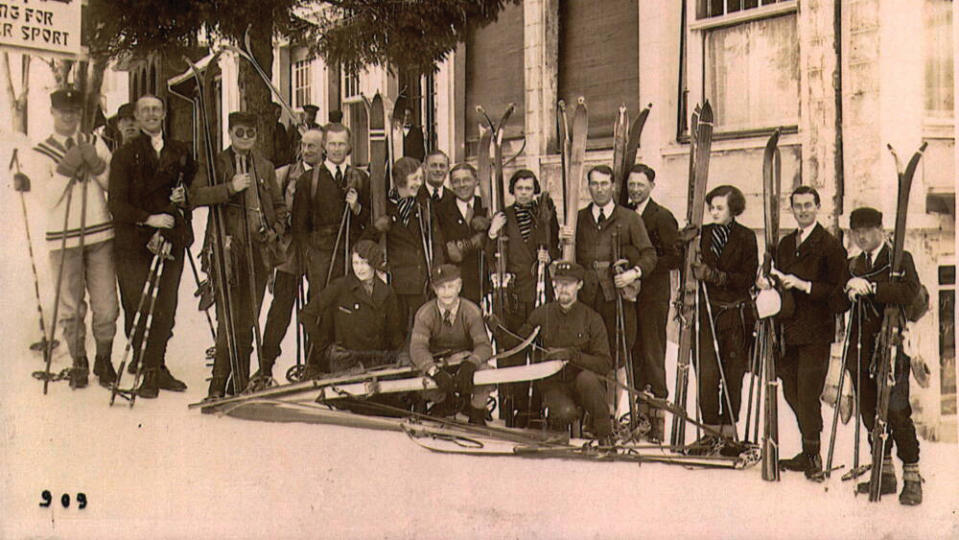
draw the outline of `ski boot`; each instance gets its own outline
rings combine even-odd
[[[894,467],[891,456],[887,456],[883,458],[882,471],[880,479],[880,495],[888,495],[895,494],[897,490],[897,481]],[[856,494],[870,494],[870,481],[857,483]]]
[[[468,404],[465,408],[465,412],[468,417],[468,423],[472,425],[486,426],[489,415],[488,411],[485,407],[475,408]]]
[[[94,375],[97,376],[99,384],[106,388],[110,388],[117,381],[117,374],[110,357],[106,355],[96,355],[93,371]]]
[[[265,362],[262,367],[255,372],[251,377],[247,387],[247,391],[254,392],[268,388],[276,384],[272,374],[273,364]]]
[[[649,416],[650,428],[646,436],[647,440],[651,443],[656,444],[662,443],[665,439],[665,419],[664,412],[662,409],[651,407]]]
[[[187,389],[187,385],[174,377],[165,365],[162,365],[157,373],[157,385],[159,389],[170,391],[181,392],[185,391]]]
[[[914,506],[922,503],[922,484],[924,480],[919,473],[918,467],[918,463],[912,464],[903,464],[903,477],[904,485],[899,497],[899,502],[903,505]]]
[[[799,472],[806,471],[810,465],[810,457],[806,452],[801,452],[792,458],[779,460],[779,467],[781,471],[792,471]]]
[[[824,480],[822,459],[819,453],[817,453],[808,455],[808,465],[804,471],[804,475],[807,479],[815,481],[820,481]]]
[[[73,389],[85,388],[88,384],[89,368],[88,360],[85,356],[81,356],[74,359],[73,365],[69,372],[69,386]]]
[[[139,386],[136,390],[137,397],[148,399],[152,399],[158,397],[159,392],[158,379],[158,368],[148,368],[143,370],[143,378]]]

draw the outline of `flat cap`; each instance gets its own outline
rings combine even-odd
[[[852,211],[850,215],[850,228],[853,229],[873,227],[882,227],[882,213],[875,209],[870,207],[861,207]]]
[[[231,112],[228,117],[228,127],[231,129],[238,125],[253,127],[257,127],[257,118],[255,114],[243,111],[238,111],[236,112]]]
[[[444,264],[433,267],[431,274],[431,282],[434,287],[446,282],[461,278],[461,273],[458,266],[450,264]]]
[[[134,114],[135,107],[133,103],[125,103],[118,108],[116,115],[117,119],[127,118],[128,119],[132,119],[135,117]]]
[[[561,260],[559,261],[554,261],[550,266],[550,271],[552,279],[557,280],[565,279],[567,280],[584,281],[585,271],[582,266],[575,262]]]

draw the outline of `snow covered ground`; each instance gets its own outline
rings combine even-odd
[[[138,400],[133,410],[124,404],[107,407],[109,394],[92,380],[89,388],[72,392],[65,382],[52,383],[47,397],[29,373],[42,368],[41,355],[27,351],[28,344],[39,337],[29,268],[16,199],[4,195],[0,223],[5,234],[0,246],[0,343],[6,350],[0,375],[0,420],[3,464],[0,485],[0,537],[139,538],[302,538],[307,537],[452,538],[647,538],[959,538],[959,451],[955,445],[922,442],[925,503],[918,507],[901,507],[894,495],[875,505],[853,495],[853,485],[839,481],[840,470],[828,484],[810,483],[796,473],[784,474],[782,483],[764,483],[759,466],[745,471],[703,471],[660,465],[439,455],[420,448],[399,433],[301,424],[272,424],[205,415],[187,409],[187,404],[201,399],[206,391],[203,351],[210,343],[204,316],[194,309],[192,277],[184,275],[177,325],[168,355],[168,365],[191,386],[185,394],[163,392],[157,400]],[[792,412],[781,402],[780,425],[783,458],[798,452],[799,443]],[[852,424],[841,427],[835,463],[851,465]],[[293,361],[292,332],[277,372],[282,373]],[[70,364],[63,347],[54,360],[54,372]],[[40,507],[44,489],[52,494],[50,507]],[[114,361],[118,363],[124,343],[117,338]],[[85,494],[87,507],[78,509],[77,493]],[[41,272],[46,274],[45,254],[40,250]],[[70,507],[61,505],[61,495],[69,493]],[[833,410],[825,408],[827,427]]]

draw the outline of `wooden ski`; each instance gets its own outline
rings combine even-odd
[[[575,233],[579,207],[579,195],[582,181],[588,129],[588,113],[584,97],[579,97],[575,111],[572,130],[572,139],[570,153],[566,204],[565,209],[566,218],[564,226],[573,231],[573,237],[563,244],[563,259],[569,261],[576,261]]]

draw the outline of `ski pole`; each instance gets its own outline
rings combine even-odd
[[[19,191],[19,197],[21,205],[28,251],[32,274],[39,321],[39,326],[41,333],[41,339],[39,343],[30,348],[35,350],[36,345],[39,345],[39,350],[44,351],[47,346],[47,333],[45,323],[39,284],[39,279],[32,242],[26,200],[23,191]],[[16,168],[15,176],[23,176],[21,171],[16,149],[14,149],[11,160],[11,166]],[[56,344],[51,344],[54,348]]]
[[[259,325],[259,316],[261,308],[256,283],[256,262],[253,250],[253,243],[254,239],[248,211],[243,211],[246,234],[246,244],[245,249],[248,268],[248,280],[250,297],[251,319],[253,327],[254,342],[258,360],[259,369],[263,370],[262,338]],[[253,190],[250,194],[251,198],[258,200],[258,184],[255,166],[253,164],[253,182],[249,189]],[[237,154],[237,170],[245,174],[249,174],[245,161]],[[248,207],[248,202],[244,196],[244,205]],[[250,161],[254,160],[251,154]]]
[[[831,427],[830,437],[825,468],[823,472],[823,478],[828,479],[831,473],[838,422],[840,414],[842,395],[844,386],[846,365],[848,349],[850,341],[851,328],[850,326],[853,315],[853,311],[851,309],[846,326],[846,330],[844,338],[840,364],[840,369],[839,380],[837,386],[837,394]]]
[[[721,396],[725,399],[725,403],[728,409],[728,414],[734,433],[734,440],[738,441],[738,430],[736,426],[733,409],[730,398],[727,380],[725,376],[722,360],[720,354],[715,327],[715,323],[713,319],[707,286],[703,285],[702,287],[712,341],[713,348],[716,356],[717,367],[721,378]]]
[[[69,215],[72,202],[73,190],[76,182],[76,178],[71,178],[66,187],[66,196],[64,214],[63,237],[62,235],[60,250],[60,259],[58,267],[50,332],[50,336],[46,340],[44,350],[45,372],[43,383],[43,394],[47,395],[52,358],[52,347],[55,337],[64,268],[67,255],[66,244],[66,232],[69,227]]]
[[[130,408],[134,406],[137,394],[138,387],[140,386],[145,368],[145,361],[144,356],[146,352],[156,306],[158,293],[166,259],[170,257],[170,244],[164,240],[160,242],[159,251],[159,261],[156,272],[154,285],[151,292],[150,304],[145,322],[141,340],[136,356],[139,360],[133,382],[129,394]],[[134,327],[133,331],[134,335],[136,330]]]

